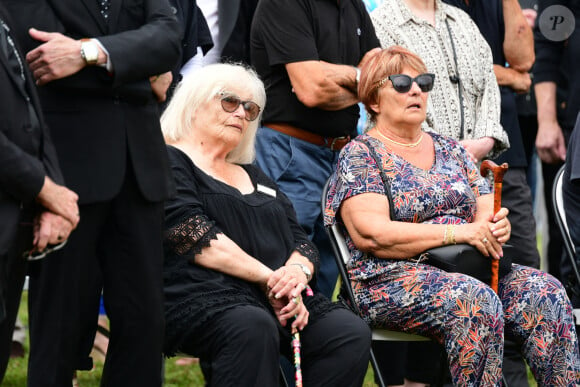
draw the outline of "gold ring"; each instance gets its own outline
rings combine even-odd
[[[298,297],[294,297],[292,298],[292,302],[296,305],[297,305],[301,302],[301,298],[299,295]]]
[[[488,237],[484,237],[482,240],[483,243],[486,244],[490,241],[486,238]]]

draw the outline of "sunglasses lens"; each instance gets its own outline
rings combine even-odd
[[[416,76],[416,81],[422,92],[428,92],[432,90],[433,89],[434,81],[434,77],[430,74],[422,74],[417,77]]]
[[[393,86],[396,91],[400,93],[404,93],[408,92],[411,88],[412,83],[412,79],[409,76],[405,75],[398,75],[394,76],[391,76],[390,78],[392,82]]]
[[[230,113],[235,111],[237,109],[241,102],[238,98],[231,96],[226,96],[221,99],[221,103],[222,107],[225,111]]]
[[[245,116],[248,121],[252,121],[255,120],[258,116],[260,111],[260,107],[255,103],[250,101],[244,103],[243,107],[245,112]]]

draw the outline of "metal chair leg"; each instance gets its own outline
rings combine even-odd
[[[283,369],[281,365],[280,364],[279,373],[279,383],[280,387],[288,387],[288,383],[287,383]]]
[[[386,387],[386,385],[383,378],[376,358],[373,350],[371,347],[370,352],[370,359],[371,365],[374,371],[375,377],[376,382],[378,383],[379,387]]]

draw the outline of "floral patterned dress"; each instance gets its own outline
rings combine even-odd
[[[373,326],[420,334],[431,338],[443,344],[447,352],[454,385],[469,386],[494,386],[500,384],[503,350],[504,328],[522,345],[522,350],[539,384],[544,385],[573,386],[580,382],[580,366],[577,338],[571,313],[572,307],[561,284],[547,273],[531,268],[514,264],[511,272],[500,280],[499,291],[497,295],[485,284],[471,277],[457,273],[448,273],[426,264],[404,259],[380,259],[357,249],[352,240],[345,231],[347,243],[352,257],[347,266],[362,317]],[[382,162],[382,167],[390,183],[396,221],[417,223],[460,224],[472,222],[475,215],[477,197],[490,193],[490,186],[480,175],[463,148],[454,140],[429,132],[434,142],[435,158],[430,169],[424,170],[389,152],[382,142],[364,133],[346,146],[340,155],[337,170],[330,182],[325,213],[325,224],[340,223],[339,208],[344,200],[359,194],[385,192],[378,168],[366,145],[357,139],[364,139],[374,147]]]

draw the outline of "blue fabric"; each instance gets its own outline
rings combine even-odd
[[[99,314],[100,315],[106,315],[106,312],[104,304],[103,296],[101,295],[100,299]]]
[[[338,272],[334,259],[332,249],[324,228],[321,211],[321,196],[325,182],[335,169],[338,153],[325,147],[315,145],[280,133],[266,127],[261,127],[258,131],[256,142],[256,163],[279,187],[291,201],[296,211],[298,222],[304,229],[308,236],[316,245],[319,250],[320,258],[320,269],[316,276],[316,283],[314,287],[320,292],[330,298],[336,283]]]

